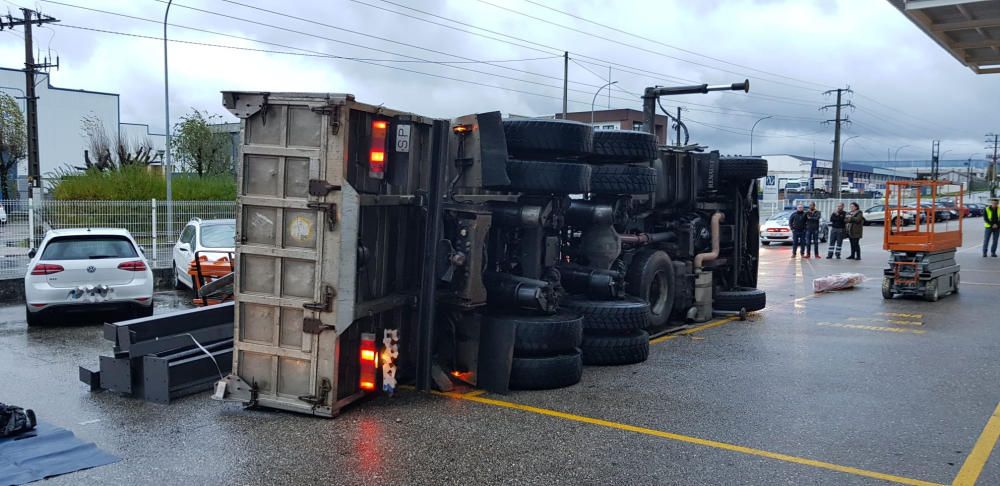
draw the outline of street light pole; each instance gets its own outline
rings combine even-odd
[[[910,145],[903,145],[896,149],[894,153],[893,158],[894,161],[898,161],[898,154],[901,149],[908,147],[910,147]]]
[[[591,120],[591,125],[595,124],[594,123],[595,109],[596,98],[605,87],[609,88],[610,93],[610,86],[617,84],[617,81],[612,81],[601,86],[595,93],[592,101]]]
[[[858,136],[851,136],[844,140],[841,144],[841,156],[842,154],[843,156],[844,148],[846,145],[846,143],[853,139],[860,137]]]
[[[764,120],[768,119],[773,118],[773,114],[769,116],[766,116],[759,119],[754,123],[751,129],[750,134],[750,156],[753,156],[753,136],[754,130],[758,123]]]
[[[172,187],[172,165],[170,145],[171,145],[171,135],[169,101],[169,86],[168,53],[167,23],[172,0],[169,0],[165,11],[163,25],[163,44],[164,80],[164,100],[165,122],[165,145],[164,170],[166,186],[167,220],[166,228],[168,241],[173,241],[173,237],[172,226],[173,222]]]

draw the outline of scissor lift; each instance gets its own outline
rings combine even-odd
[[[961,246],[964,208],[962,187],[947,181],[925,180],[888,182],[885,195],[884,249],[890,252],[889,267],[883,271],[882,298],[891,299],[897,295],[918,296],[932,302],[937,301],[940,296],[957,293],[959,289],[960,268],[955,259],[956,250]],[[952,222],[945,222],[942,229],[935,217],[938,207],[938,198],[946,194],[955,197],[955,207],[958,212],[957,228]],[[904,228],[902,214],[914,210],[918,215],[917,222],[913,228]],[[949,193],[948,188],[955,188],[955,193]],[[930,207],[922,207],[923,203],[930,203]]]

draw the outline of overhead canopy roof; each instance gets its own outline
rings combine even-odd
[[[993,74],[1000,73],[1000,0],[887,0],[954,57],[978,74]]]

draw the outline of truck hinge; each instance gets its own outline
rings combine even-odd
[[[318,407],[326,405],[327,396],[332,389],[331,383],[327,378],[323,378],[321,381],[319,390],[317,395],[299,396],[298,399],[312,405],[314,410]]]
[[[326,216],[326,220],[329,231],[334,231],[338,222],[337,215],[337,207],[336,203],[308,203],[307,207],[325,212]]]
[[[333,191],[338,191],[343,188],[339,185],[331,184],[323,180],[315,179],[309,179],[308,192],[311,196],[320,197],[324,197]]]
[[[330,125],[330,130],[333,135],[337,135],[341,124],[340,122],[341,106],[339,103],[334,105],[330,105],[312,108],[313,112],[323,115],[329,115],[330,119],[329,123]]]
[[[303,308],[309,310],[320,312],[331,312],[333,301],[337,291],[331,285],[325,285],[323,290],[322,301],[318,302],[303,304]]]

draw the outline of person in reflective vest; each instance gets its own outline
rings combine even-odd
[[[984,217],[985,229],[984,241],[982,248],[982,253],[983,257],[987,257],[987,248],[992,237],[992,244],[990,253],[992,257],[997,257],[997,253],[998,237],[1000,237],[1000,211],[998,211],[998,199],[993,199],[990,206],[985,209]]]

